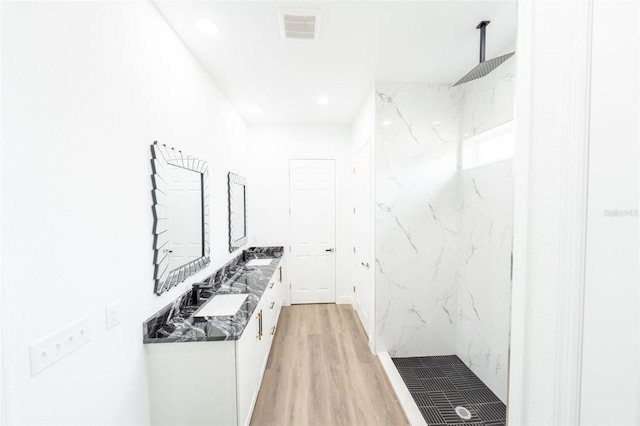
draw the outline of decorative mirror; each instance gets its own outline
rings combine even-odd
[[[153,213],[154,218],[153,235],[155,293],[159,295],[176,285],[203,268],[210,263],[208,176],[208,164],[196,158],[184,155],[181,151],[154,143],[151,147]]]
[[[229,251],[232,252],[240,248],[247,243],[246,196],[246,179],[233,173],[229,172],[228,177],[229,213]]]

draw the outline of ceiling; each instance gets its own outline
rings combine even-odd
[[[155,4],[167,21],[217,82],[223,92],[249,124],[294,123],[351,123],[359,110],[369,89],[375,81],[455,82],[478,63],[479,33],[475,26],[482,20],[491,20],[487,29],[487,60],[513,48],[516,34],[516,1],[287,1],[172,1],[154,0]],[[282,7],[321,9],[319,40],[284,40],[280,34],[277,10]],[[218,35],[206,35],[198,29],[196,23],[202,18],[212,20],[218,27]],[[328,98],[328,105],[318,105],[317,99],[321,96]]]

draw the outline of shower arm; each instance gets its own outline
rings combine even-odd
[[[475,28],[480,30],[481,31],[480,38],[480,53],[479,62],[481,63],[485,62],[486,40],[486,26],[491,22],[489,21],[481,21],[479,25]]]

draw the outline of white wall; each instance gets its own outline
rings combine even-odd
[[[460,91],[450,91],[449,84],[403,83],[376,83],[375,187],[376,305],[376,351],[388,351],[391,356],[417,356],[454,354],[456,346],[457,295],[455,285],[457,270],[457,238],[459,225],[458,180],[457,163]]]
[[[638,241],[639,175],[640,134],[638,124],[640,118],[639,17],[638,2],[608,2],[598,1],[594,3],[593,26],[589,158],[589,178],[584,321],[584,333],[581,400],[581,425],[619,424],[634,425],[640,424],[640,383],[639,274],[638,261],[640,253]],[[616,210],[627,215],[623,216],[610,215]]]
[[[212,205],[212,269],[230,259],[227,246],[227,171],[247,174],[245,127],[238,114],[149,2],[2,2],[2,309],[5,331],[3,353],[8,369],[5,373],[10,424],[145,424],[149,421],[146,372],[141,325],[145,319],[185,291],[193,279],[159,297],[153,294],[150,145],[155,139],[209,162]],[[34,377],[30,373],[27,345],[85,316],[91,318],[91,342]],[[105,331],[105,305],[115,300],[121,302],[121,323],[116,328]]]
[[[375,125],[376,113],[375,109],[376,105],[375,100],[375,85],[373,85],[367,94],[361,107],[352,124],[352,152],[354,155],[361,150],[362,147],[368,143],[375,142]]]
[[[369,223],[362,226],[368,227],[369,248],[367,262],[371,265],[375,265],[375,229],[373,220],[375,209],[375,155],[375,121],[376,117],[375,88],[375,83],[369,90],[360,109],[357,114],[351,127],[352,153],[354,160],[354,169],[357,156],[363,149],[367,149],[369,161],[367,174],[369,177],[368,212],[361,212],[369,217]],[[368,283],[360,283],[360,291],[368,291],[368,294],[353,300],[355,309],[359,310],[358,303],[363,303],[361,315],[367,317],[368,324],[363,324],[365,330],[368,334],[370,348],[375,354],[375,268],[369,267],[367,271],[368,275]],[[355,242],[358,231],[357,218],[354,214],[352,224],[353,229],[352,240],[356,246]],[[354,178],[353,182],[352,195],[354,202],[357,198],[356,187],[357,183]],[[357,275],[354,270],[352,274],[353,285],[356,286]]]
[[[336,159],[336,303],[351,303],[352,298],[351,281],[351,166],[352,162],[351,145],[351,128],[347,125],[253,125],[248,127],[249,154],[248,159],[250,170],[247,176],[248,218],[248,230],[252,236],[249,241],[250,245],[264,246],[269,245],[281,245],[288,246],[289,218],[289,159]]]

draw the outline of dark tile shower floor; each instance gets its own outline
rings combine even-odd
[[[414,357],[410,358],[391,358],[429,426],[451,426],[455,425],[478,426],[501,426],[506,424],[506,406],[456,355],[449,356]],[[473,416],[468,420],[464,420],[457,415],[455,409],[458,405],[467,408]]]

